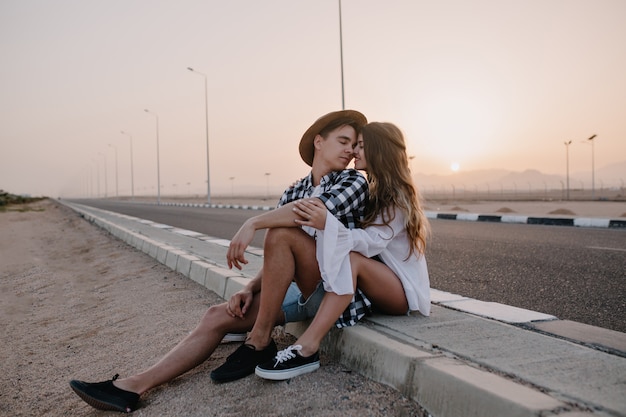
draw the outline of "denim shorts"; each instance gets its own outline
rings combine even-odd
[[[300,290],[294,281],[292,282],[289,287],[283,302],[282,307],[285,317],[285,323],[301,321],[314,317],[318,310],[325,293],[322,281],[319,282],[315,290],[308,299],[305,300]]]

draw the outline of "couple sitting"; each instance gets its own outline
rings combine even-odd
[[[334,323],[338,327],[353,325],[373,308],[380,313],[398,315],[418,311],[427,316],[430,312],[429,280],[424,253],[429,227],[411,178],[403,135],[397,127],[388,123],[367,123],[365,116],[351,109],[322,115],[303,135],[299,147],[301,157],[311,168],[310,174],[285,191],[276,209],[247,220],[232,239],[227,255],[228,266],[239,268],[247,262],[244,253],[257,230],[266,229],[263,267],[244,289],[236,293],[226,302],[209,308],[195,329],[153,366],[133,376],[96,383],[71,380],[70,387],[87,403],[99,409],[129,412],[136,408],[141,395],[150,389],[169,381],[204,362],[222,341],[238,333],[249,332],[245,341],[220,367],[211,372],[211,378],[218,382],[232,381],[254,373],[264,378],[278,380],[291,378],[319,368],[319,345]],[[310,319],[310,325],[293,345],[279,352],[270,335],[275,325]],[[356,169],[345,169],[354,157]],[[367,179],[358,170],[367,171]]]

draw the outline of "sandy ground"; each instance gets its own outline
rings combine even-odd
[[[0,416],[105,416],[119,413],[97,411],[82,401],[69,389],[69,379],[96,381],[109,379],[116,373],[125,376],[151,365],[191,330],[208,306],[221,301],[218,296],[93,226],[65,207],[48,200],[28,205],[28,210],[0,212],[0,295],[2,339],[0,346]],[[323,358],[321,370],[289,381],[271,382],[252,376],[229,384],[214,384],[208,373],[220,364],[237,345],[222,345],[207,362],[183,376],[144,395],[136,416],[421,416],[425,413],[413,402],[392,389],[367,379]],[[277,341],[282,347],[291,341],[290,337],[279,332]]]

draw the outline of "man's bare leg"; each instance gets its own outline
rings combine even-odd
[[[268,230],[265,239],[263,273],[260,297],[260,303],[257,318],[245,344],[253,345],[258,351],[264,348],[270,343],[271,333],[275,325],[274,317],[278,316],[284,297],[291,282],[295,279],[298,286],[304,297],[308,298],[314,291],[321,278],[315,254],[315,240],[299,228],[276,228]]]
[[[195,329],[155,364],[146,370],[132,376],[114,381],[116,387],[129,391],[142,394],[150,389],[167,382],[194,368],[209,358],[219,344],[226,333],[231,332],[244,332],[251,329],[257,315],[260,300],[257,294],[254,298],[249,310],[243,319],[231,317],[226,311],[226,302],[209,308]]]

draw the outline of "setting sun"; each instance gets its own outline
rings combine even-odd
[[[452,164],[451,162],[450,169],[454,172],[455,172],[459,171],[460,167],[459,163],[455,162],[453,162]]]

